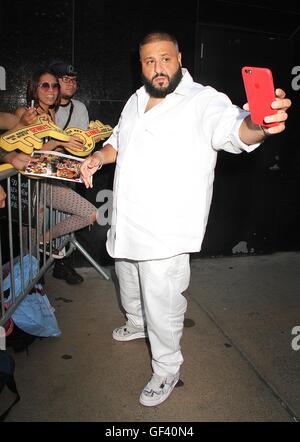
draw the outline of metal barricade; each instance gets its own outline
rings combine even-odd
[[[59,250],[66,249],[65,256],[69,256],[75,249],[79,250],[104,279],[109,280],[109,276],[104,270],[88,253],[76,239],[74,233],[52,240],[51,234],[53,226],[69,215],[52,208],[52,184],[41,179],[33,179],[26,177],[8,165],[0,165],[0,183],[6,190],[7,195],[5,209],[1,209],[0,223],[1,227],[0,234],[0,327],[5,325],[18,306],[48,269],[54,261],[52,253],[54,247]],[[8,277],[8,269],[10,280],[10,292],[11,296],[9,306],[6,301],[3,286],[4,276]],[[18,275],[20,279],[20,290],[16,294],[15,283],[15,270],[18,265]],[[49,249],[47,250],[46,243],[43,239],[47,230],[49,231]],[[29,277],[24,276],[24,258],[27,266],[29,261]],[[50,204],[46,205],[46,192],[50,192]],[[33,265],[33,261],[38,264]]]

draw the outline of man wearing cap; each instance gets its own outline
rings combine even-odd
[[[60,86],[60,90],[61,98],[58,110],[56,111],[55,118],[55,122],[60,128],[64,130],[70,127],[76,127],[84,130],[88,128],[89,120],[88,112],[86,106],[80,101],[73,98],[77,91],[78,86],[77,81],[77,73],[72,65],[62,61],[54,61],[49,66],[49,68],[58,79]],[[70,284],[80,284],[83,280],[82,276],[75,271],[66,259],[55,260],[53,272],[53,276],[59,279],[63,279]]]
[[[60,128],[65,129],[69,127],[77,127],[83,129],[88,129],[89,117],[86,106],[81,102],[73,98],[77,91],[78,86],[77,83],[77,73],[72,65],[62,61],[61,61],[51,63],[49,67],[50,69],[58,79],[60,85],[61,101],[55,117],[56,123]]]

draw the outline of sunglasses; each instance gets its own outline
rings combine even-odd
[[[38,85],[38,87],[44,90],[49,90],[50,88],[53,89],[59,89],[59,83],[55,82],[57,83],[51,83],[51,84],[47,82],[43,82]]]

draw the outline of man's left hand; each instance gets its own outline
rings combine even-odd
[[[265,123],[280,123],[277,125],[269,128],[264,126],[263,129],[266,134],[271,135],[280,133],[285,130],[285,123],[288,117],[287,111],[290,107],[292,103],[290,99],[286,98],[286,94],[282,89],[278,88],[275,91],[276,100],[272,102],[271,107],[277,110],[277,113],[265,117],[264,120]],[[249,111],[249,106],[247,102],[243,107],[245,110]]]

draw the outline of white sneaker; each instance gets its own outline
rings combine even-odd
[[[139,399],[140,403],[145,406],[154,406],[158,405],[167,399],[170,395],[179,380],[180,373],[178,372],[174,375],[169,375],[162,377],[154,373],[151,379],[145,387],[142,392]]]
[[[147,332],[143,329],[138,329],[133,326],[127,324],[127,323],[123,326],[115,329],[112,334],[113,339],[117,340],[118,341],[128,341],[140,338],[147,338],[148,336]]]

